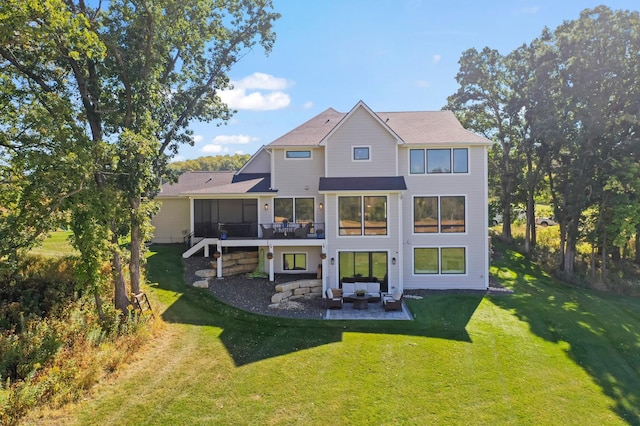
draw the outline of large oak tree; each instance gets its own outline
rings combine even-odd
[[[273,11],[271,0],[180,0],[113,0],[108,2],[77,0],[5,0],[0,5],[0,204],[0,257],[13,255],[17,250],[31,246],[37,237],[66,220],[75,232],[73,240],[84,260],[81,275],[90,289],[95,290],[106,281],[99,268],[105,259],[110,260],[116,307],[124,310],[129,302],[129,292],[138,293],[140,285],[144,243],[150,232],[149,218],[154,208],[152,200],[166,171],[168,158],[184,143],[193,143],[189,126],[194,120],[224,122],[233,114],[218,96],[219,91],[229,87],[228,71],[241,57],[258,43],[268,52],[274,43],[273,22],[280,16]],[[121,244],[128,235],[129,244]]]

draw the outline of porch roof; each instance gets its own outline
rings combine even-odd
[[[400,176],[394,177],[342,177],[320,178],[319,185],[319,191],[324,192],[359,191],[403,191],[407,189],[404,177]]]
[[[209,195],[224,194],[271,193],[276,191],[270,189],[270,174],[246,173],[238,174],[232,171],[227,172],[186,172],[179,176],[178,181],[174,183],[163,183],[159,196],[164,196]]]

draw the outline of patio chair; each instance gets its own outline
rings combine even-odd
[[[331,288],[330,288],[326,290],[326,301],[327,309],[338,308],[336,309],[341,309],[343,306],[343,301],[342,297],[336,294],[334,294]]]
[[[273,228],[267,228],[262,224],[260,224],[261,229],[263,238],[273,238],[274,236],[274,232],[275,232]]]
[[[403,293],[400,289],[396,289],[392,294],[383,294],[382,299],[383,306],[385,311],[398,310],[402,310],[402,303]]]
[[[295,238],[305,238],[309,235],[310,229],[312,225],[311,223],[307,223],[307,224],[298,228],[294,229],[294,234]]]

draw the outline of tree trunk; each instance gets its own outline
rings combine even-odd
[[[112,250],[112,272],[114,284],[114,303],[116,308],[120,310],[123,314],[127,314],[127,309],[130,303],[129,295],[126,288],[126,282],[123,273],[122,257],[117,247],[118,243],[118,238],[115,232],[112,238],[112,242],[115,246]]]
[[[131,235],[129,268],[131,292],[134,294],[140,294],[141,269],[140,268],[142,252],[142,244],[143,244],[140,226],[138,218],[140,203],[139,199],[134,199],[130,201],[131,209]]]

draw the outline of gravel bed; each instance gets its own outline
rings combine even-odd
[[[275,293],[275,286],[279,284],[302,279],[316,278],[315,274],[300,275],[276,274],[274,282],[270,282],[267,278],[249,278],[244,274],[229,277],[209,279],[209,290],[219,299],[228,304],[253,313],[272,316],[292,318],[320,319],[324,313],[325,307],[324,301],[320,297],[314,298],[301,298],[289,303],[281,304],[278,309],[270,308],[271,298]],[[198,280],[202,279],[195,275],[196,270],[211,269],[211,259],[200,257],[191,257],[183,260],[185,268],[185,282],[189,285]]]
[[[270,308],[271,298],[275,293],[275,285],[302,279],[316,278],[315,274],[300,275],[274,274],[275,281],[271,282],[266,278],[248,278],[245,273],[230,277],[209,279],[209,291],[219,299],[231,305],[247,311],[259,314],[279,317],[313,319],[321,319],[325,310],[325,305],[322,298],[301,298],[293,302],[282,304],[276,309]],[[505,295],[512,294],[512,291],[491,280],[489,291],[473,290],[406,290],[406,294],[425,297],[430,295],[447,293],[456,294],[474,294]],[[185,268],[185,282],[190,285],[194,282],[202,279],[195,275],[196,270],[211,269],[211,259],[200,257],[191,257],[183,260]]]

